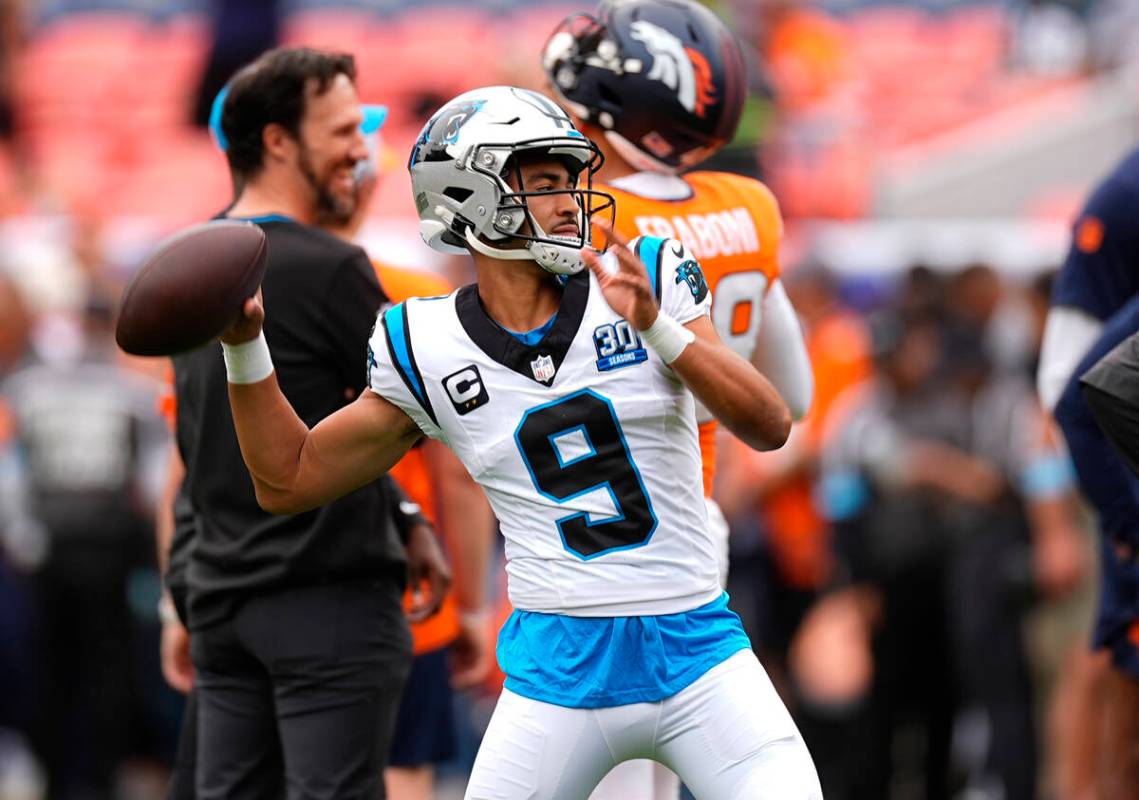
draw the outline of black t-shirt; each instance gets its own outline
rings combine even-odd
[[[404,553],[390,511],[385,478],[318,509],[293,516],[270,516],[258,506],[250,477],[241,456],[228,401],[226,375],[220,345],[216,342],[174,359],[177,409],[177,443],[186,466],[183,499],[192,511],[194,524],[179,524],[173,549],[185,571],[171,582],[185,585],[190,628],[198,629],[222,622],[249,593],[342,580],[381,578],[402,581],[405,575]],[[366,388],[366,344],[384,297],[365,252],[319,229],[279,217],[256,219],[268,237],[268,262],[262,287],[266,314],[265,332],[281,389],[303,421],[310,427],[356,398]]]

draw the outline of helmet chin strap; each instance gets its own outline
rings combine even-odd
[[[535,260],[535,256],[526,249],[505,249],[493,247],[482,241],[471,227],[467,226],[464,235],[467,242],[472,248],[482,254],[493,258],[505,260]]]
[[[481,240],[472,228],[467,227],[464,236],[471,248],[486,256],[504,260],[525,260],[534,261],[541,267],[554,274],[567,275],[575,274],[585,267],[578,248],[566,245],[560,245],[539,241],[527,241],[524,249],[506,249],[494,247]],[[544,232],[539,231],[539,235],[545,236]]]

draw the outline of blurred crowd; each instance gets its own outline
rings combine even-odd
[[[1054,264],[1015,278],[981,262],[950,269],[888,262],[877,275],[850,275],[803,256],[784,265],[786,285],[804,326],[816,380],[816,405],[784,449],[767,455],[724,445],[717,497],[733,528],[729,595],[812,749],[828,798],[1004,797],[1074,797],[1092,770],[1086,735],[1096,686],[1086,650],[1095,580],[1093,546],[1063,446],[1036,401],[1032,385]],[[93,4],[1,0],[0,5],[0,449],[0,798],[74,797],[158,797],[176,740],[181,699],[160,678],[153,520],[171,442],[160,412],[166,365],[127,358],[113,347],[113,311],[125,282],[159,233],[216,213],[229,199],[223,160],[191,118],[232,70],[269,45],[370,15],[376,28],[414,3],[107,3],[110,14],[152,15],[154,27],[213,14],[220,25],[194,50],[174,85],[172,118],[127,117],[140,127],[124,130],[114,108],[83,109],[89,130],[65,118],[89,89],[71,73],[69,92],[27,71],[48,40]],[[1059,82],[1116,67],[1134,45],[1136,4],[1123,0],[932,0],[904,3],[864,0],[726,0],[717,5],[755,45],[754,97],[736,143],[712,165],[766,176],[784,206],[795,255],[810,252],[809,242],[795,242],[796,218],[866,216],[875,155]],[[528,21],[517,45],[488,60],[500,79],[537,85],[539,29],[551,30],[567,3],[465,3],[466,13]],[[467,87],[445,83],[385,91],[374,56],[361,62],[361,97],[393,105],[387,146],[397,166],[422,110]],[[377,202],[372,230],[414,266],[463,271],[405,246],[416,234],[404,177],[396,165]],[[489,685],[459,698],[470,740],[453,772],[462,776],[497,686]]]
[[[1060,693],[1086,691],[1073,659],[1080,660],[1092,561],[1066,454],[1036,401],[1032,380],[1049,294],[1048,273],[1022,284],[1005,281],[980,263],[946,275],[915,265],[869,308],[844,298],[844,287],[823,269],[807,267],[789,277],[788,289],[805,322],[818,389],[816,407],[785,449],[769,459],[739,451],[718,492],[734,529],[729,591],[750,623],[766,662],[794,706],[830,797],[1034,797],[1040,765],[1056,797],[1070,797],[1076,785],[1057,770],[1087,770],[1075,752],[1078,721],[1058,718]],[[1037,735],[1051,728],[1059,738]]]

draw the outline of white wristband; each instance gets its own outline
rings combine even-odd
[[[670,364],[678,358],[686,347],[695,339],[694,333],[686,328],[676,320],[660,311],[651,327],[639,332],[643,342],[654,350],[666,364]]]
[[[234,384],[250,384],[260,382],[273,373],[273,366],[269,349],[263,331],[257,338],[237,345],[229,345],[223,342],[222,346],[228,381]]]

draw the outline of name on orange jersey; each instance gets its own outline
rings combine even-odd
[[[635,217],[635,223],[641,235],[679,239],[697,260],[760,252],[759,238],[751,216],[746,208],[738,207],[714,213],[677,215],[670,218],[652,215]]]

